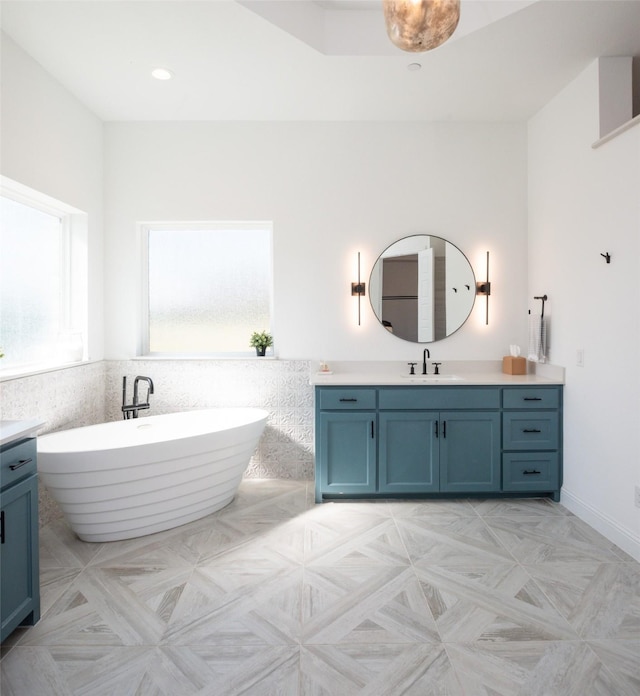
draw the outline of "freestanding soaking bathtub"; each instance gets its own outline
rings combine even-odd
[[[232,501],[265,426],[268,413],[262,409],[231,408],[189,411],[94,425],[40,436],[37,441],[39,473],[44,484],[61,508],[72,529],[83,541],[100,542],[133,538],[172,528],[200,518],[220,509]]]

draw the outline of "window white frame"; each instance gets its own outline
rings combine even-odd
[[[59,218],[61,222],[61,241],[60,258],[62,283],[58,302],[61,333],[78,332],[82,334],[82,356],[80,360],[68,361],[55,346],[51,348],[49,357],[40,363],[28,362],[3,365],[4,359],[0,360],[0,378],[12,378],[88,360],[88,215],[76,208],[4,176],[0,176],[0,196]]]
[[[150,351],[149,279],[149,233],[153,230],[219,230],[263,230],[269,234],[269,251],[268,268],[270,280],[269,287],[269,310],[271,325],[267,327],[255,327],[259,330],[265,330],[273,332],[274,316],[273,295],[273,223],[269,221],[176,221],[172,222],[162,221],[160,222],[142,222],[138,224],[138,233],[141,251],[142,266],[141,299],[140,317],[141,321],[140,333],[141,353],[142,357],[195,359],[200,358],[238,358],[255,357],[255,350],[247,345],[247,350],[232,352],[213,351],[205,353],[188,352],[171,353]]]

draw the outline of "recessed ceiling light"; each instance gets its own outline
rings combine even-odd
[[[168,80],[173,77],[173,73],[169,70],[165,68],[157,68],[151,71],[151,75],[155,78],[159,80]]]
[[[408,63],[407,69],[410,71],[418,71],[420,70],[422,66],[420,63],[414,62],[409,64]]]

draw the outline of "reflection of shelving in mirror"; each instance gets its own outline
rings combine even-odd
[[[373,266],[369,283],[369,297],[375,315],[385,328],[397,336],[409,341],[425,343],[443,339],[455,332],[465,323],[473,307],[475,299],[475,277],[468,259],[455,245],[445,239],[431,235],[413,235],[399,240],[385,249]]]

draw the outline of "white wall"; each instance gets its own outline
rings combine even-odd
[[[416,360],[420,348],[391,335],[375,321],[366,297],[361,327],[357,326],[355,301],[350,294],[350,282],[356,278],[356,253],[361,250],[364,280],[380,252],[396,239],[415,233],[432,233],[449,239],[467,254],[480,279],[484,279],[486,249],[491,251],[493,289],[490,327],[484,326],[484,300],[479,300],[467,326],[433,347],[433,359],[499,359],[511,343],[524,343],[526,332],[526,127],[517,125],[309,123],[112,123],[105,125],[106,295],[106,356],[113,359],[126,359],[137,353],[141,263],[136,222],[154,220],[272,220],[274,224],[275,313],[274,332],[278,357],[290,359],[321,359]]]
[[[46,72],[27,54],[3,33],[1,37],[1,87],[0,174],[88,213],[89,330],[88,344],[90,358],[96,360],[103,358],[103,231],[103,123]]]
[[[640,509],[634,507],[634,486],[640,485],[640,372],[638,368],[640,329],[640,129],[638,125],[597,149],[590,147],[599,138],[598,66],[595,62],[529,122],[529,295],[547,293],[551,328],[551,361],[566,366],[565,413],[564,419],[565,467],[563,502],[619,545],[640,558]],[[584,349],[584,367],[576,367],[576,350]],[[611,262],[608,266],[600,253],[611,253]]]

